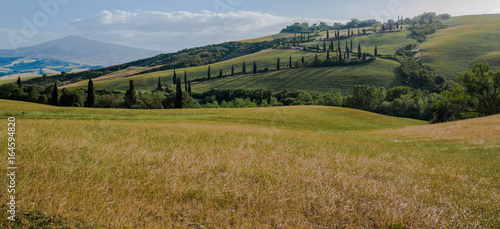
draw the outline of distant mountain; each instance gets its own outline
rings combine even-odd
[[[136,60],[156,56],[162,52],[148,50],[101,42],[84,38],[77,36],[69,36],[65,38],[51,41],[37,45],[21,48],[14,50],[0,50],[0,57],[23,57],[41,59],[50,59],[74,63],[96,66],[107,66],[125,63]]]

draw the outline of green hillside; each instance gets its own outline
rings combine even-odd
[[[475,227],[498,228],[500,209],[499,162],[499,129],[490,127],[500,125],[500,116],[427,126],[421,121],[391,117],[350,109],[330,107],[287,107],[244,109],[154,110],[63,108],[12,101],[0,100],[0,117],[2,126],[7,126],[7,117],[16,116],[16,151],[19,162],[16,196],[16,223],[7,222],[7,204],[0,204],[1,228],[175,228],[273,228],[279,225],[285,228],[433,228],[466,228]],[[0,164],[8,165],[7,157],[0,157]],[[0,139],[7,139],[7,131],[1,131]],[[0,197],[6,203],[8,198],[5,190]],[[7,144],[1,144],[0,149],[7,153]],[[6,166],[1,166],[0,173],[7,174]]]
[[[500,13],[493,15],[480,15],[455,17],[444,22],[449,28],[441,30],[430,36],[427,41],[421,44],[422,60],[423,63],[432,67],[443,75],[449,78],[455,78],[457,74],[466,71],[470,61],[487,61],[493,69],[500,67],[500,46],[498,40],[500,36]]]
[[[260,74],[251,74],[224,78],[201,82],[193,85],[193,90],[197,92],[207,91],[211,89],[267,89],[272,91],[291,90],[303,90],[311,92],[328,93],[340,92],[345,95],[351,93],[354,86],[362,84],[388,88],[401,85],[400,78],[396,76],[395,69],[399,67],[399,63],[389,60],[379,59],[374,62],[357,66],[309,68],[290,69]]]
[[[395,70],[399,65],[396,61],[380,59],[374,62],[357,66],[287,69],[280,71],[273,71],[268,73],[250,74],[229,77],[221,79],[215,79],[193,84],[193,92],[203,92],[213,88],[224,89],[246,88],[275,90],[279,91],[287,89],[307,90],[313,92],[336,92],[340,91],[345,94],[349,94],[354,86],[360,84],[389,87],[401,85],[401,83],[396,75]],[[282,68],[287,68],[290,56],[292,56],[292,62],[299,62],[303,56],[306,61],[312,61],[317,53],[307,51],[279,49],[271,49],[217,63],[211,65],[212,78],[218,76],[221,69],[224,75],[229,75],[234,64],[237,75],[242,72],[242,63],[246,62],[248,72],[252,71],[253,61],[257,63],[259,70],[263,70],[267,66],[272,70],[276,70],[276,60],[280,58]],[[96,89],[121,90],[126,91],[129,86],[129,81],[134,80],[137,90],[151,90],[155,88],[159,77],[166,83],[172,83],[173,70],[168,70],[127,77],[123,77],[118,79],[109,77],[113,80],[101,80],[97,78],[95,84]],[[207,77],[208,65],[188,68],[177,69],[176,73],[182,78],[185,70],[188,74],[188,80]],[[86,80],[78,83],[64,86],[70,88],[86,87]],[[317,58],[325,59],[327,54],[319,53]]]

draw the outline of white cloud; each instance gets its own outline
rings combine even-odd
[[[227,41],[245,39],[278,33],[285,26],[298,22],[318,23],[322,21],[331,24],[338,21],[326,19],[290,17],[282,17],[256,12],[245,11],[221,13],[206,11],[199,13],[194,13],[182,11],[174,12],[139,11],[135,12],[117,11],[113,12],[104,11],[88,19],[79,19],[68,23],[65,27],[79,31],[81,35],[94,39],[138,47],[166,51],[176,51],[183,48],[211,44],[215,38],[216,43]]]
[[[500,13],[500,7],[499,9],[496,9],[492,12],[499,13]]]

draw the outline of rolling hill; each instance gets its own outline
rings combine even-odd
[[[154,56],[160,54],[160,52],[129,47],[125,46],[106,43],[87,39],[77,36],[68,36],[68,37],[28,47],[19,48],[14,50],[0,50],[0,57],[20,57],[40,59],[49,59],[94,66],[107,66],[125,63],[140,59]]]
[[[444,22],[449,27],[445,29],[439,30],[434,34],[429,36],[428,40],[421,44],[422,62],[432,67],[437,71],[448,78],[453,79],[459,74],[467,70],[470,61],[487,61],[492,68],[500,68],[500,46],[497,39],[500,35],[500,14],[493,15],[479,15],[455,17]]]
[[[18,181],[17,220],[14,225],[7,222],[7,205],[1,204],[2,228],[15,227],[132,228],[188,227],[207,228],[246,227],[269,228],[277,226],[307,228],[313,227],[394,228],[418,227],[423,228],[498,227],[500,210],[499,159],[498,128],[500,115],[431,126],[421,121],[391,117],[345,108],[306,106],[246,109],[142,110],[63,108],[13,101],[0,100],[0,117],[5,127],[7,117],[16,116],[16,152],[22,161]],[[2,131],[0,137],[7,140],[7,131]],[[7,157],[0,157],[0,163],[7,164]],[[6,192],[0,192],[0,198],[6,199]],[[7,173],[6,167],[0,167],[0,172]],[[0,149],[8,151],[3,143]]]
[[[218,75],[221,69],[226,76],[230,73],[231,66],[235,66],[235,72],[241,72],[243,62],[246,62],[248,71],[251,71],[252,63],[256,62],[260,71],[267,67],[272,71],[253,75],[235,76],[192,84],[194,92],[201,92],[214,88],[220,89],[253,88],[276,90],[307,90],[313,92],[324,92],[350,94],[353,87],[359,84],[364,84],[388,88],[403,85],[398,70],[399,64],[392,58],[379,59],[375,62],[355,67],[351,66],[343,66],[319,68],[310,68],[288,69],[278,72],[274,72],[277,58],[281,59],[282,67],[286,68],[290,55],[296,63],[303,57],[308,61],[312,61],[316,53],[308,51],[290,49],[274,49],[246,55],[233,55],[238,52],[230,49],[227,58],[217,57],[218,62],[211,64],[212,78]],[[443,22],[449,27],[429,36],[426,42],[420,44],[421,62],[430,67],[447,78],[453,80],[457,74],[463,72],[467,69],[469,60],[488,60],[494,69],[499,66],[496,53],[500,48],[495,42],[495,34],[500,30],[499,15],[458,16]],[[95,79],[97,89],[126,90],[130,79],[135,80],[138,90],[151,90],[155,88],[159,76],[163,82],[172,82],[173,66],[165,66],[161,58],[171,58],[160,56],[154,58],[138,61],[125,65],[124,69],[119,72],[115,72],[118,68],[103,76]],[[377,45],[379,55],[392,56],[400,49],[409,45],[416,45],[417,41],[412,39],[409,31],[404,31],[369,34],[334,41],[335,47],[340,40],[341,47],[352,40],[354,47],[361,43],[363,52],[372,53]],[[215,45],[196,49],[184,50],[169,56],[173,58],[187,60],[213,55],[220,52]],[[178,68],[177,73],[181,75],[186,71],[190,80],[206,77],[208,65],[203,64],[199,66]],[[294,34],[285,33],[260,38],[250,39],[242,41],[248,44],[293,36]],[[326,38],[326,32],[321,32],[315,41],[300,44],[301,46],[312,47],[318,46],[322,47],[323,43],[321,39]],[[72,82],[64,87],[73,88],[85,87],[85,81],[79,82]],[[318,58],[322,60],[326,58],[325,53],[319,53]],[[348,30],[341,30],[340,35],[346,35]],[[203,63],[210,63],[210,61],[203,59]],[[197,56],[188,56],[195,52]]]

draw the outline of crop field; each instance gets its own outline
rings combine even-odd
[[[379,59],[374,62],[356,66],[334,67],[309,68],[289,69],[281,71],[275,71],[268,73],[243,75],[212,80],[193,84],[193,91],[198,92],[207,91],[211,89],[267,89],[272,91],[291,90],[303,90],[311,92],[324,93],[333,93],[340,92],[344,95],[351,94],[354,86],[361,84],[389,88],[402,85],[401,78],[396,75],[396,68],[399,67],[399,63],[389,60]]]
[[[306,106],[245,109],[155,110],[138,110],[62,108],[12,101],[0,100],[0,123],[6,128],[7,117],[16,116],[16,151],[19,165],[16,196],[19,220],[12,224],[6,221],[6,205],[1,205],[1,228],[163,228],[167,227],[200,228],[299,228],[372,227],[399,228],[409,227],[430,228],[487,227],[496,228],[500,226],[500,133],[500,116],[433,125],[421,121],[391,117],[346,108]],[[1,156],[0,173],[6,174],[7,156]],[[0,191],[1,203],[7,203],[7,191]],[[0,139],[7,138],[6,130],[0,132]],[[2,151],[8,147],[2,139]],[[2,179],[2,187],[6,185],[7,179]]]

